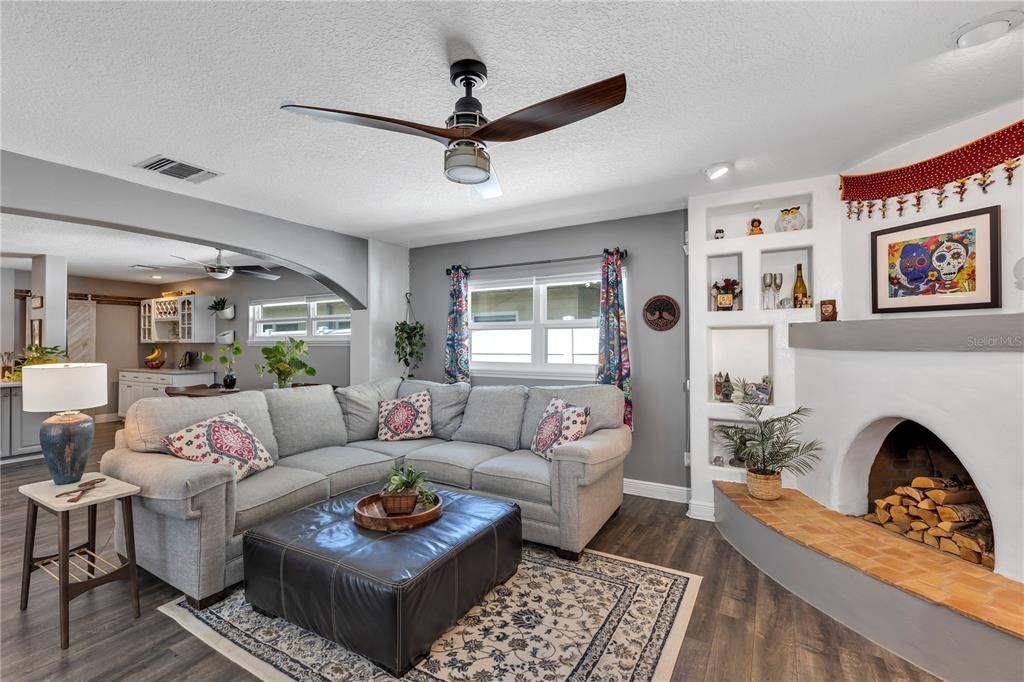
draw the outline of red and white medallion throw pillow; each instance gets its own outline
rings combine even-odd
[[[227,412],[199,422],[162,438],[162,443],[173,455],[190,461],[213,464],[230,468],[238,481],[274,465],[272,457],[252,431],[236,413]]]
[[[396,399],[379,402],[378,419],[378,440],[389,441],[413,440],[432,436],[431,398],[427,390]]]
[[[572,405],[557,397],[551,400],[542,415],[531,443],[531,451],[549,460],[555,447],[581,439],[585,435],[591,408]]]

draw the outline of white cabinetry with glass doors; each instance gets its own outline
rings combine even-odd
[[[600,302],[600,274],[596,271],[573,274],[537,276],[477,281],[470,279],[469,324],[471,364],[474,373],[527,377],[548,375],[575,378],[580,380],[593,379],[597,366]]]
[[[216,335],[215,317],[208,309],[214,298],[210,296],[189,295],[145,300],[140,303],[140,340],[145,343],[213,343]]]

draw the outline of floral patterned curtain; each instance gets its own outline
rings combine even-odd
[[[448,330],[445,352],[444,383],[468,382],[470,378],[469,365],[468,302],[468,283],[469,271],[461,265],[454,265],[448,270],[450,283]]]
[[[624,423],[632,428],[633,424],[633,417],[629,354],[626,323],[622,270],[622,252],[617,248],[612,251],[605,250],[602,265],[600,301],[598,379],[599,383],[613,384],[622,389],[625,395]]]

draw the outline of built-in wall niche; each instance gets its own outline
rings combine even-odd
[[[710,328],[709,333],[709,366],[710,370],[708,400],[715,403],[742,402],[744,398],[764,404],[772,404],[774,397],[772,374],[772,327],[743,327],[739,328]],[[740,381],[752,385],[753,395],[744,396],[737,388]],[[734,389],[729,397],[726,385]]]
[[[716,238],[716,230],[722,230],[722,239],[729,239],[748,236],[752,220],[757,219],[761,221],[760,227],[765,234],[783,230],[776,227],[782,210],[797,207],[804,218],[805,224],[804,229],[812,229],[812,197],[809,193],[785,197],[770,198],[759,201],[739,203],[709,208],[707,212],[706,231],[706,238],[712,240]],[[756,240],[757,234],[750,237]]]
[[[715,283],[723,284],[726,279],[739,280],[743,287],[742,276],[742,255],[738,253],[708,256],[707,310],[712,311],[720,310],[713,289]],[[742,294],[734,299],[732,310],[737,311],[743,309],[743,298]]]
[[[761,251],[759,280],[755,284],[758,291],[760,307],[762,310],[789,309],[796,307],[793,296],[793,288],[796,281],[797,265],[802,266],[802,277],[807,289],[807,294],[813,305],[814,299],[812,270],[813,250],[811,246]],[[765,289],[766,275],[779,273],[783,276],[778,291]],[[753,287],[748,287],[748,294],[753,297]]]
[[[744,422],[740,420],[718,419],[711,419],[709,423],[709,433],[708,442],[710,446],[708,450],[709,462],[711,466],[730,469],[736,472],[741,472],[745,469],[745,465],[734,457],[734,453],[729,444],[729,439],[718,431],[718,426],[749,426],[751,422]]]

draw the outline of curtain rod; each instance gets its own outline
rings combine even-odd
[[[471,272],[477,270],[485,270],[514,267],[551,264],[581,260],[587,260],[601,258],[609,251],[605,249],[604,253],[581,256],[523,262],[495,265],[475,267],[467,267],[466,269]],[[622,258],[628,258],[628,250],[624,249],[620,251]],[[446,275],[451,275],[451,268],[445,270]]]

